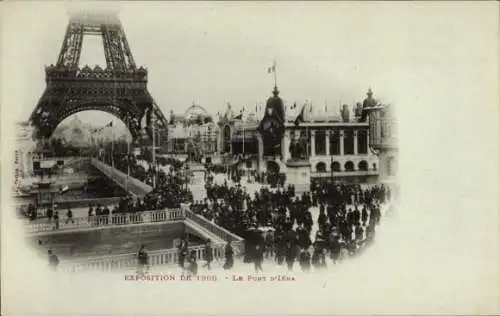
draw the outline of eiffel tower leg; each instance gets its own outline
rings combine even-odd
[[[51,65],[45,68],[47,87],[30,118],[30,122],[36,128],[36,138],[50,137],[59,123],[69,116],[81,111],[92,110],[100,110],[111,114],[126,122],[133,139],[137,139],[141,136],[142,128],[147,127],[148,135],[152,138],[152,125],[153,112],[159,122],[158,127],[166,128],[168,122],[146,88],[147,80],[147,70],[142,67],[137,68],[134,61],[120,21],[116,16],[77,14],[70,19],[58,60],[56,65]],[[106,62],[106,70],[98,66],[91,68],[87,66],[80,68],[79,61],[84,35],[102,35]],[[146,118],[146,123],[142,124],[142,118]]]

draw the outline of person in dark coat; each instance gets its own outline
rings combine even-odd
[[[355,229],[355,239],[357,243],[359,243],[363,241],[363,232],[364,234],[363,227],[361,225],[357,225]]]
[[[330,244],[330,252],[331,258],[334,264],[336,264],[338,261],[340,257],[341,247],[341,243],[339,238],[337,238],[332,242]]]
[[[182,238],[179,243],[178,246],[178,258],[179,266],[184,269],[184,265],[186,257],[188,254],[188,244],[184,237]]]
[[[31,221],[33,221],[37,219],[37,213],[36,209],[32,209],[29,213],[28,215]]]
[[[311,261],[312,265],[315,269],[318,269],[320,266],[320,254],[322,251],[322,249],[318,247],[314,247],[313,253]]]
[[[53,212],[52,208],[49,207],[47,210],[47,213],[46,213],[50,224],[51,221],[53,216]],[[33,210],[34,212],[34,209]]]
[[[287,244],[286,251],[286,260],[289,271],[292,271],[293,269],[294,262],[297,256],[297,252],[296,247],[292,242],[288,242]]]
[[[213,250],[211,246],[211,242],[210,239],[208,239],[205,246],[205,250],[204,255],[205,253],[205,259],[206,263],[202,266],[205,267],[207,267],[209,271],[211,268],[211,263],[213,260]]]
[[[56,270],[58,266],[59,262],[59,261],[58,257],[54,254],[53,254],[52,250],[48,250],[49,261],[49,265],[52,269]]]
[[[286,245],[285,243],[284,236],[281,234],[280,233],[277,237],[276,244],[276,255],[275,259],[279,265],[283,264],[284,258],[285,260],[285,249]]]
[[[189,265],[188,267],[188,271],[192,276],[196,276],[198,271],[198,266],[196,258],[196,253],[193,249],[190,254],[188,258]]]
[[[321,227],[326,223],[327,218],[326,218],[324,205],[321,205],[320,208],[320,210],[317,222],[318,222],[318,226]]]
[[[355,209],[353,212],[353,219],[354,223],[352,224],[357,225],[360,221],[361,217],[361,213],[357,205]]]
[[[234,251],[231,245],[231,240],[229,240],[226,245],[225,248],[225,262],[223,268],[227,270],[232,268],[234,264],[234,260],[233,255],[234,257]]]
[[[90,224],[93,214],[94,214],[94,210],[92,206],[89,206],[88,217],[88,221]]]
[[[307,272],[309,272],[311,264],[311,258],[310,254],[307,250],[303,250],[300,255],[300,264],[302,271]]]
[[[53,217],[55,222],[55,226],[54,228],[55,230],[59,229],[59,215],[57,210],[56,210]]]
[[[139,275],[143,275],[145,274],[147,270],[148,260],[148,255],[145,249],[145,245],[141,245],[140,248],[140,249],[137,255],[138,259],[138,273]]]
[[[257,244],[255,250],[254,266],[256,272],[261,271],[263,271],[262,265],[264,258],[264,250],[265,252],[264,245],[262,244]]]
[[[66,216],[67,214],[66,224],[67,224],[71,221],[74,225],[73,214],[70,208],[68,208],[67,212]]]

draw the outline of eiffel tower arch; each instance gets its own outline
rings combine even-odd
[[[166,133],[168,122],[151,95],[147,88],[147,69],[136,66],[121,23],[116,15],[100,14],[73,14],[69,20],[64,39],[56,65],[51,65],[45,68],[46,78],[46,88],[30,117],[29,121],[34,128],[36,139],[49,138],[59,124],[66,118],[78,112],[89,110],[97,110],[109,113],[120,119],[128,128],[134,140],[138,140],[144,128],[152,138],[152,122],[156,120],[155,128]],[[94,35],[101,36],[105,52],[106,68],[85,66],[80,68],[79,63],[82,48],[83,36]],[[145,119],[146,124],[140,124]]]

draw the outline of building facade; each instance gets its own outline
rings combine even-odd
[[[212,156],[218,151],[217,145],[218,135],[218,125],[214,123],[212,118],[204,108],[198,105],[193,104],[187,109],[183,115],[176,115],[171,112],[171,117],[169,123],[168,129],[167,152],[174,154],[187,154],[190,152],[195,151],[202,155]]]
[[[259,131],[259,120],[253,116],[243,119],[239,117],[232,116],[230,107],[218,123],[220,131],[218,142],[222,153],[228,156],[240,155],[245,157],[239,167],[244,170],[253,170],[261,172],[282,173],[287,173],[287,161],[291,158],[290,145],[293,140],[304,139],[307,143],[307,159],[310,164],[311,178],[319,181],[328,180],[339,180],[343,182],[369,183],[388,178],[389,173],[393,174],[396,163],[396,142],[391,138],[391,154],[382,148],[388,148],[389,140],[388,134],[395,130],[395,117],[389,115],[388,106],[380,105],[373,99],[369,91],[370,96],[362,103],[358,103],[357,107],[351,112],[346,104],[338,113],[333,115],[312,115],[313,111],[312,106],[306,105],[296,113],[286,114],[285,129],[278,154],[269,152],[264,145],[265,141]],[[302,112],[304,114],[300,123],[296,124],[297,115]]]
[[[371,134],[370,133],[372,147],[376,150],[380,160],[380,180],[385,183],[389,184],[393,183],[397,183],[398,179],[398,131],[395,109],[390,106],[382,105],[372,107],[368,111],[370,128]]]
[[[34,142],[32,138],[33,132],[33,128],[26,122],[20,122],[16,124],[16,143],[14,153],[14,171],[17,175],[17,177],[23,178],[31,176],[33,169],[33,162],[42,160],[38,152],[36,142]]]

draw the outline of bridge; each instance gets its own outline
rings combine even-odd
[[[167,223],[183,222],[187,233],[191,233],[200,236],[204,239],[211,239],[214,258],[224,258],[224,246],[230,240],[236,255],[244,254],[244,239],[221,227],[201,216],[194,213],[185,207],[184,209],[162,210],[149,211],[140,213],[103,215],[90,218],[76,218],[73,223],[62,223],[58,229],[54,229],[54,223],[27,223],[28,236],[35,238],[49,234],[96,229],[108,229],[114,227],[125,226],[153,225]],[[124,269],[128,269],[137,265],[136,253],[123,254],[100,256],[92,258],[85,258],[61,260],[61,269],[68,272],[101,271],[106,271]],[[168,265],[175,264],[178,258],[177,249],[162,249],[149,252],[151,266]],[[204,246],[194,246],[189,249],[194,250],[199,260],[204,260]]]
[[[128,175],[113,167],[95,158],[90,158],[90,164],[100,171],[106,176],[119,186],[125,190],[133,195],[138,197],[142,197],[153,190],[152,187],[137,179]]]

